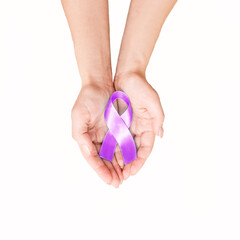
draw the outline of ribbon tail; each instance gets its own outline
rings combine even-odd
[[[122,154],[124,161],[125,164],[127,164],[131,162],[137,158],[136,149],[135,143],[132,137],[129,136],[126,140],[120,143],[119,144]]]
[[[112,162],[113,157],[114,155],[115,149],[117,145],[117,142],[115,138],[110,131],[108,131],[105,137],[100,150],[99,155],[102,158]]]

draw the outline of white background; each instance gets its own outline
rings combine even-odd
[[[178,2],[165,23],[148,68],[147,78],[159,93],[166,116],[164,125],[165,135],[163,139],[156,139],[154,150],[141,171],[122,184],[118,189],[105,185],[83,159],[77,146],[71,137],[71,109],[81,87],[69,30],[60,1],[55,0],[27,1],[1,1],[0,16],[0,217],[0,240],[74,239],[114,239],[187,240],[240,239],[240,111],[239,107],[240,99],[240,31],[240,1],[207,0],[197,1],[187,0]],[[129,1],[118,1],[110,0],[111,41],[113,70],[115,66],[125,22]]]

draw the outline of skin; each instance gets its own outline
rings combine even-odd
[[[92,84],[83,87],[76,101],[72,111],[72,133],[74,138],[78,144],[81,151],[84,157],[90,165],[96,172],[100,178],[104,180],[107,184],[111,184],[115,187],[118,187],[121,182],[122,184],[123,178],[121,169],[115,158],[113,159],[112,163],[106,160],[100,158],[98,155],[101,145],[101,144],[108,129],[105,123],[104,119],[104,115],[105,107],[113,91],[113,88],[109,88],[97,85]]]
[[[163,23],[176,2],[175,0],[132,0],[130,5],[129,12],[119,54],[118,62],[113,84],[112,77],[109,31],[108,0],[62,0],[63,8],[69,24],[73,40],[76,58],[82,83],[82,88],[72,110],[72,135],[78,144],[83,156],[103,181],[116,187],[120,185],[122,181],[132,175],[136,174],[142,167],[152,150],[154,143],[155,135],[162,136],[163,132],[162,123],[163,125],[164,116],[159,97],[157,93],[146,80],[145,74],[148,63],[162,27]],[[124,166],[122,156],[119,147],[116,148],[114,158],[112,162],[102,159],[98,155],[101,144],[108,129],[104,120],[104,115],[105,107],[111,95],[116,90],[123,90],[129,97],[131,102],[133,113],[133,120],[130,129],[135,141],[138,150],[137,155],[137,159],[131,163]],[[120,101],[116,101],[116,107],[120,113],[124,111],[125,105]]]
[[[110,52],[108,5],[107,0],[62,0],[64,11],[68,21],[72,36],[76,58],[82,83],[82,88],[72,110],[72,135],[78,144],[83,156],[103,181],[116,187],[123,181],[123,175],[121,170],[114,157],[112,163],[106,160],[101,159],[98,155],[101,143],[107,131],[107,127],[103,116],[106,104],[114,90],[112,79],[112,74]]]
[[[162,137],[163,135],[163,129],[162,127],[164,119],[164,115],[163,111],[158,94],[157,93],[146,80],[146,79],[134,73],[134,74],[123,75],[123,83],[119,80],[115,82],[116,89],[123,91],[128,95],[131,100],[131,104],[133,112],[133,118],[130,130],[134,138],[136,144],[137,150],[137,159],[130,163],[124,166],[123,171],[124,179],[127,179],[131,175],[135,175],[142,167],[146,160],[149,156],[152,150],[154,143],[155,135]],[[118,102],[119,112],[122,112],[124,108],[124,104],[122,102]],[[116,154],[117,159],[122,159],[121,154]]]
[[[176,2],[175,0],[132,0],[130,6],[124,33],[122,40],[115,77],[114,85],[116,90],[122,90],[130,97],[133,113],[133,121],[130,129],[135,139],[135,142],[138,149],[137,155],[137,159],[131,163],[126,165],[123,170],[124,179],[127,179],[131,175],[135,175],[141,168],[150,154],[153,148],[155,136],[157,135],[161,137],[163,136],[163,129],[164,113],[157,93],[146,80],[146,70],[153,50],[164,22]],[[118,102],[119,110],[123,108],[122,103]],[[118,154],[117,159],[122,157]]]

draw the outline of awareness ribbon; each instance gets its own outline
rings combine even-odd
[[[105,121],[109,129],[105,137],[100,150],[99,155],[102,158],[107,160],[112,161],[117,144],[119,144],[125,164],[127,164],[137,158],[136,147],[132,136],[128,128],[130,127],[132,120],[132,111],[130,101],[128,97],[125,93],[120,91],[115,91],[112,95],[106,107],[104,115]],[[113,104],[116,99],[121,99],[127,104],[127,108],[125,112],[121,115],[119,115]]]

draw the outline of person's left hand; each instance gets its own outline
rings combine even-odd
[[[104,115],[105,107],[110,97],[114,90],[111,82],[111,86],[100,84],[94,83],[96,84],[90,84],[83,86],[76,101],[72,110],[72,133],[73,137],[77,142],[82,153],[84,157],[90,165],[96,172],[102,180],[108,184],[112,184],[114,187],[118,187],[122,183],[123,179],[122,172],[116,160],[115,155],[111,163],[107,160],[101,159],[98,154],[103,140],[108,130],[107,126],[104,119]]]

